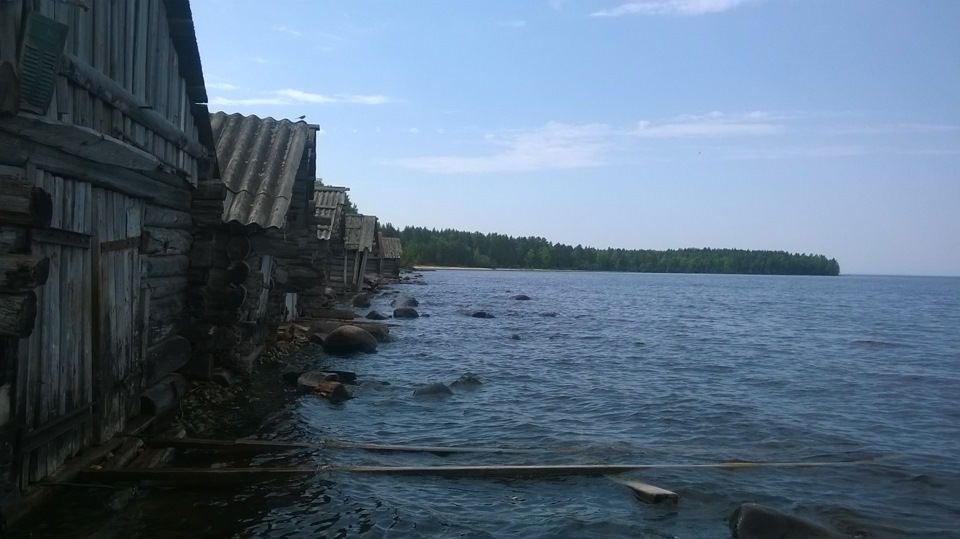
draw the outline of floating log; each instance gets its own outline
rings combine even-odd
[[[24,338],[29,337],[34,328],[37,312],[37,298],[33,290],[25,293],[13,295],[9,294],[0,294],[0,337]]]
[[[187,275],[190,265],[190,260],[188,256],[184,255],[173,255],[169,256],[154,256],[144,257],[142,267],[142,276],[145,278],[151,278]]]
[[[175,336],[152,347],[148,348],[144,370],[147,385],[152,385],[156,383],[163,377],[180,369],[189,362],[192,349],[189,341],[181,336]]]
[[[185,378],[179,374],[170,374],[163,377],[141,394],[141,414],[154,417],[163,415],[167,412],[175,408],[186,393],[187,383]]]
[[[191,213],[151,205],[147,204],[145,208],[143,221],[143,225],[147,226],[156,227],[178,229],[190,229],[192,225]]]
[[[142,242],[142,252],[146,254],[187,254],[190,250],[192,239],[191,233],[186,230],[173,229],[169,228],[149,227],[145,226],[142,233],[146,240]]]
[[[678,502],[679,496],[674,492],[638,481],[621,478],[611,477],[611,479],[631,489],[638,498],[647,503],[656,504],[664,502]]]
[[[37,228],[49,228],[53,213],[53,206],[50,194],[34,185],[21,176],[17,175],[13,172],[23,170],[12,167],[0,167],[0,224],[19,225]]]
[[[18,291],[30,289],[45,284],[49,276],[50,262],[48,257],[26,254],[1,254],[0,259],[0,290],[11,291]]]
[[[28,229],[23,227],[7,226],[0,226],[0,253],[21,252],[25,252],[29,250],[30,246],[30,241]]]
[[[245,236],[232,236],[227,243],[226,248],[227,257],[232,261],[242,261],[249,256],[251,249],[251,241]]]

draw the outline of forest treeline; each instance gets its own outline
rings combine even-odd
[[[834,259],[828,259],[822,255],[789,253],[784,251],[696,248],[661,250],[649,250],[601,249],[552,243],[541,237],[515,237],[492,233],[466,232],[450,229],[438,230],[419,227],[406,227],[401,230],[387,223],[381,229],[385,236],[401,238],[403,253],[402,263],[407,266],[426,265],[489,268],[541,269],[669,273],[765,274],[772,275],[839,275],[839,263]]]

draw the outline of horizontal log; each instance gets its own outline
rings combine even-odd
[[[258,235],[250,238],[252,250],[258,254],[279,257],[294,258],[299,256],[300,249],[296,243],[286,242],[280,239],[263,235]]]
[[[174,276],[170,277],[164,277],[148,279],[142,281],[142,288],[147,288],[151,290],[151,299],[153,300],[173,295],[185,290],[189,287],[189,282],[186,276]]]
[[[176,336],[147,349],[146,359],[144,370],[147,385],[156,384],[161,378],[178,370],[189,362],[192,349],[189,341],[181,336]]]
[[[126,116],[173,144],[195,158],[205,157],[207,153],[205,148],[197,141],[190,137],[152,107],[142,101],[114,80],[70,53],[65,52],[62,57],[61,71],[66,77],[107,102]]]
[[[146,199],[157,205],[186,211],[190,209],[190,196],[189,185],[186,181],[183,188],[170,186],[139,173],[119,166],[100,163],[72,155],[64,151],[4,132],[0,131],[0,162],[15,165],[24,165],[29,161],[39,168],[57,175],[66,176],[133,197]]]
[[[37,298],[35,292],[31,291],[23,294],[0,294],[0,337],[24,338],[29,337],[34,328],[37,312]]]
[[[49,257],[27,254],[7,254],[0,254],[0,290],[11,291],[21,291],[44,285],[49,277],[50,263]]]
[[[251,249],[251,241],[245,236],[232,236],[226,244],[226,254],[230,261],[242,261],[249,256]]]
[[[143,245],[142,252],[146,254],[187,254],[190,249],[192,241],[192,236],[190,231],[167,228],[149,227],[145,226],[143,229],[143,235],[147,237]]]
[[[242,306],[247,296],[247,291],[245,287],[241,285],[232,285],[222,288],[209,288],[204,291],[205,304],[213,308],[220,309],[235,309]]]
[[[199,182],[193,192],[193,197],[194,201],[214,201],[219,202],[221,210],[226,192],[226,187],[224,183],[220,181],[206,181]]]
[[[30,238],[29,229],[23,227],[11,226],[0,226],[0,253],[21,252],[27,252],[30,248]]]
[[[250,267],[244,262],[233,262],[227,268],[223,269],[214,268],[209,271],[208,285],[214,288],[222,288],[232,284],[244,284],[247,280],[250,274]]]
[[[192,225],[192,221],[190,213],[146,204],[144,214],[143,225],[147,226],[178,229],[190,229]]]
[[[161,416],[177,407],[186,392],[187,384],[186,380],[181,374],[171,374],[165,376],[141,394],[141,414],[153,417]]]
[[[0,224],[29,226],[36,228],[45,228],[49,226],[52,218],[53,210],[52,199],[49,193],[34,185],[24,178],[11,175],[0,170]],[[8,170],[12,167],[0,167],[0,168]]]
[[[149,256],[143,257],[142,267],[142,277],[147,278],[178,276],[187,275],[190,267],[190,258],[185,255],[172,255],[170,256]]]

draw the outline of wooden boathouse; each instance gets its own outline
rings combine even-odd
[[[140,412],[142,394],[154,385],[171,383],[168,376],[191,358],[190,342],[181,335],[190,280],[191,202],[194,190],[216,170],[206,92],[188,0],[74,1],[25,0],[0,2],[0,363],[0,480],[17,491],[48,476],[83,449],[102,443],[127,428],[129,419]]]

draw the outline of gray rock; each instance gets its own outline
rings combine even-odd
[[[439,382],[435,382],[422,386],[414,391],[414,396],[423,397],[430,396],[443,397],[453,395],[453,391],[446,385]]]
[[[796,516],[754,503],[745,503],[736,509],[728,522],[733,539],[835,539],[838,535],[824,527]]]
[[[350,325],[343,325],[333,330],[326,338],[323,343],[324,350],[329,353],[336,354],[347,354],[355,352],[373,353],[377,351],[377,339],[364,329]]]
[[[468,371],[462,375],[455,381],[450,384],[453,387],[471,389],[475,389],[483,384],[477,375]]]
[[[366,316],[367,319],[374,320],[385,320],[389,318],[385,315],[382,314],[377,311],[373,311],[369,312]]]
[[[415,298],[407,296],[401,295],[391,301],[391,306],[396,308],[405,307],[419,307],[419,302]]]
[[[519,294],[511,297],[511,299],[518,300],[530,300],[532,299],[528,296],[524,294]]]
[[[297,388],[299,392],[307,393],[316,391],[321,382],[335,381],[339,381],[338,375],[334,373],[319,371],[310,371],[304,373],[297,378]]]
[[[472,317],[477,318],[495,318],[495,316],[491,314],[484,311],[476,311],[471,314]]]
[[[394,310],[393,315],[394,318],[404,318],[408,319],[417,318],[421,315],[412,307],[399,307]]]
[[[521,336],[518,334],[512,334],[510,337],[511,340],[521,340]]]
[[[354,307],[365,308],[369,308],[371,305],[371,301],[369,295],[365,293],[359,293],[353,297],[351,302]]]

